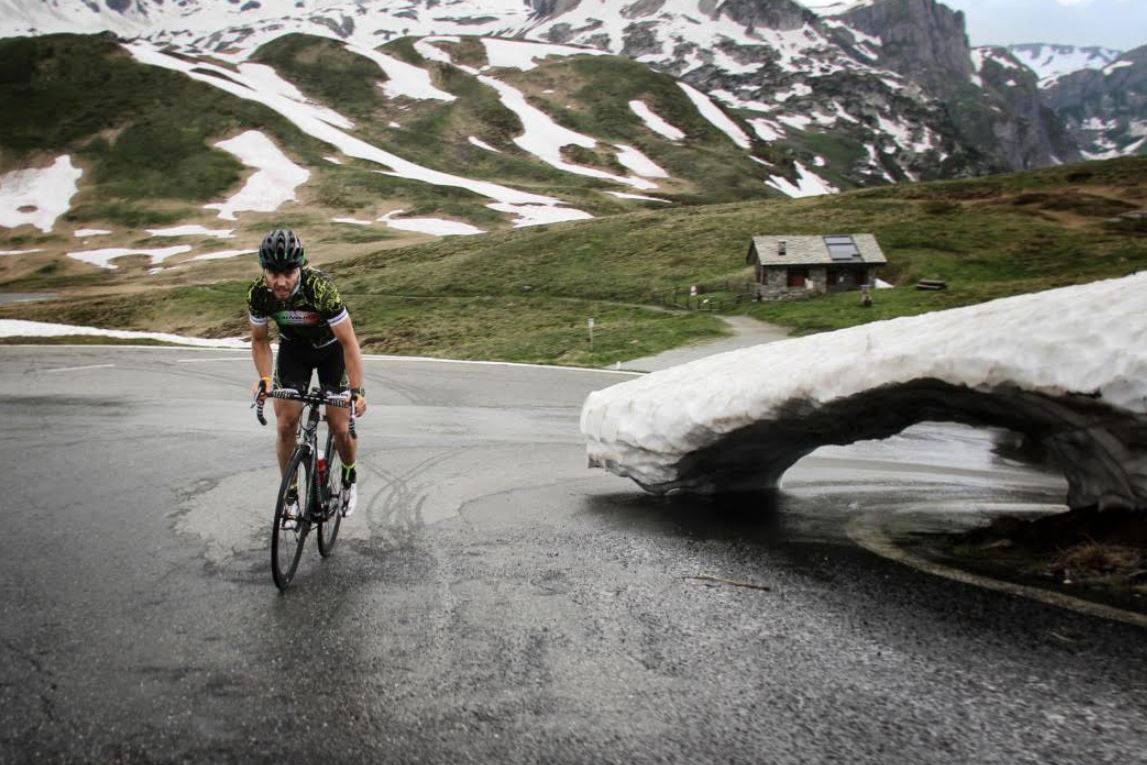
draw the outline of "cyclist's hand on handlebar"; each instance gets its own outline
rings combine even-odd
[[[360,417],[364,415],[367,409],[367,404],[365,394],[361,394],[354,391],[351,392],[351,402],[354,408],[355,417]]]
[[[272,378],[268,377],[263,377],[253,385],[252,394],[260,403],[266,399],[266,395],[272,388]]]

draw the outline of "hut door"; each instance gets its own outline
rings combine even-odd
[[[790,288],[805,288],[808,276],[808,268],[789,268],[787,271],[787,286]]]

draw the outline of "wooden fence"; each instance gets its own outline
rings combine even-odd
[[[651,301],[655,304],[670,308],[690,310],[720,310],[740,303],[755,300],[758,292],[757,285],[753,282],[738,280],[725,280],[670,288],[651,292]]]

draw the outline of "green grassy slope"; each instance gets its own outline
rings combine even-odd
[[[784,303],[740,303],[733,309],[809,332],[964,305],[1000,297],[1133,273],[1147,266],[1147,231],[1141,221],[1118,217],[1147,204],[1147,158],[1130,158],[973,180],[898,186],[802,200],[766,200],[635,213],[608,219],[444,239],[425,245],[377,252],[332,264],[330,269],[345,294],[368,350],[583,364],[608,364],[721,332],[719,322],[710,314],[660,312],[642,307],[652,291],[699,282],[747,278],[744,259],[751,234],[873,232],[890,260],[881,277],[901,287],[875,292],[876,306],[861,309],[855,292]],[[0,316],[217,335],[243,334],[242,284],[228,284],[0,308]],[[921,277],[943,278],[951,285],[946,292],[919,292],[910,286]],[[597,347],[590,354],[584,325],[590,315],[598,320]]]
[[[878,291],[873,309],[860,308],[854,292],[796,302],[744,304],[738,310],[808,332],[979,302],[993,298],[1127,274],[1147,266],[1147,240],[1140,224],[1112,224],[1109,219],[1142,206],[1147,198],[1147,159],[1133,158],[974,180],[900,186],[801,200],[773,200],[637,213],[594,222],[499,233],[473,240],[448,239],[422,246],[382,252],[339,264],[334,272],[355,290],[424,295],[476,295],[528,289],[531,294],[648,303],[652,292],[698,283],[749,278],[744,261],[750,236],[757,234],[824,234],[838,232],[873,232],[890,260],[880,276],[904,288]],[[914,291],[909,285],[924,277],[947,279],[951,289],[938,293]]]
[[[316,160],[322,147],[261,105],[239,99],[178,73],[137,63],[110,35],[60,35],[0,40],[0,101],[5,107],[0,123],[0,171],[23,166],[45,153],[71,152],[88,172],[67,219],[72,222],[112,222],[130,226],[170,222],[193,212],[196,205],[218,198],[240,181],[245,168],[231,155],[210,145],[251,126],[268,131],[287,151],[299,157]]]

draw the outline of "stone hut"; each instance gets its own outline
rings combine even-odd
[[[870,234],[845,234],[820,236],[753,236],[746,260],[749,264],[754,265],[758,296],[762,299],[779,299],[847,290],[874,284],[876,268],[887,262],[874,236]]]

